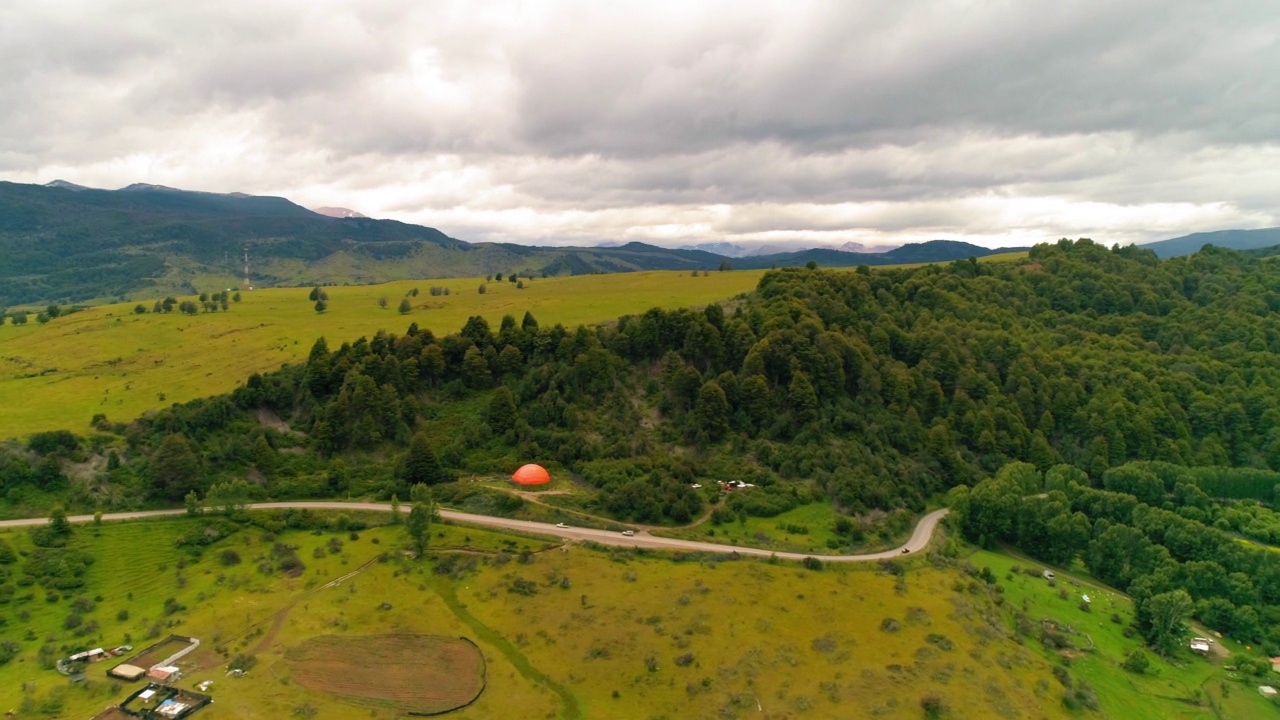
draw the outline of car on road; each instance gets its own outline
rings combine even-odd
[[[620,533],[624,536],[631,537],[635,535],[635,532],[632,530],[625,530]]]
[[[561,522],[556,524],[556,528],[566,529],[570,527],[565,523]]]
[[[903,547],[901,552],[904,554],[906,554],[910,552],[910,549],[905,547]]]

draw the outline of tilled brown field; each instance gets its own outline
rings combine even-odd
[[[334,694],[353,701],[417,715],[439,714],[469,704],[483,691],[485,684],[484,660],[478,648],[467,639],[427,635],[322,636],[309,639],[286,653],[294,682],[306,689]]]

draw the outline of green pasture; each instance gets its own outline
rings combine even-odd
[[[828,541],[847,542],[835,535],[832,529],[839,515],[830,503],[814,503],[798,507],[771,518],[744,516],[716,526],[709,520],[694,527],[656,531],[656,535],[708,542],[766,548],[789,552],[811,552],[817,554],[830,554],[838,551],[828,546]],[[798,529],[805,529],[806,533],[794,532]],[[713,498],[708,503],[714,503],[719,498]],[[752,492],[748,489],[733,492]]]
[[[487,282],[485,295],[477,292],[484,279],[413,280],[369,286],[338,286],[325,288],[330,298],[327,312],[317,313],[308,297],[311,288],[284,288],[241,291],[242,303],[231,303],[229,311],[188,316],[178,313],[154,314],[149,311],[156,298],[137,298],[135,302],[94,307],[41,324],[0,327],[0,439],[54,429],[88,432],[91,418],[100,413],[115,421],[127,421],[151,409],[230,391],[252,374],[304,360],[316,337],[325,336],[332,346],[383,330],[402,334],[411,322],[441,335],[458,331],[471,315],[483,315],[496,330],[503,315],[511,314],[519,321],[527,310],[544,326],[601,323],[656,307],[669,308],[710,304],[754,289],[764,271],[733,271],[695,277],[681,272],[645,272],[524,280],[524,290],[509,282]],[[416,287],[419,291],[408,314],[399,314],[397,305]],[[428,294],[432,286],[450,288],[450,296]],[[133,314],[138,301],[149,310],[145,315]],[[378,307],[382,297],[387,298],[387,308]]]
[[[0,606],[0,635],[21,645],[18,656],[0,668],[0,703],[26,717],[88,717],[139,687],[105,679],[110,662],[89,666],[87,683],[75,684],[38,663],[41,645],[57,655],[128,642],[139,649],[172,633],[202,638],[201,649],[182,660],[184,689],[210,679],[214,704],[200,713],[202,718],[353,717],[390,718],[389,712],[351,705],[292,683],[285,650],[314,635],[407,632],[471,637],[486,658],[488,687],[476,704],[450,716],[461,718],[522,717],[921,717],[921,700],[935,695],[950,717],[1064,717],[1046,658],[993,632],[991,598],[964,590],[958,570],[932,567],[915,557],[901,580],[870,565],[806,570],[795,564],[691,558],[679,562],[655,554],[548,542],[459,526],[435,525],[431,534],[437,557],[418,562],[402,552],[407,540],[401,527],[387,526],[349,533],[243,529],[212,544],[198,557],[173,545],[178,538],[216,526],[217,518],[184,518],[78,527],[72,542],[94,555],[84,586],[51,600],[40,586],[22,587],[11,602]],[[294,546],[306,568],[295,578],[260,569],[278,543]],[[93,633],[77,636],[64,620],[79,595],[94,603],[83,619],[99,623]],[[225,663],[243,653],[258,661],[243,679],[227,676]],[[27,531],[0,533],[19,553],[32,551]],[[220,558],[233,549],[242,561],[228,567]]]
[[[1026,644],[1056,663],[1068,657],[1070,676],[1084,680],[1095,690],[1105,717],[1162,720],[1177,718],[1195,719],[1280,717],[1276,707],[1258,694],[1256,687],[1266,681],[1242,682],[1239,677],[1222,666],[1232,664],[1231,659],[1212,656],[1204,659],[1185,649],[1167,660],[1144,648],[1152,665],[1141,676],[1120,668],[1129,653],[1142,647],[1141,639],[1124,637],[1124,628],[1133,622],[1133,603],[1123,594],[1100,585],[1081,575],[1055,570],[1055,588],[1043,577],[1011,572],[1012,567],[1044,569],[1043,565],[994,552],[978,551],[969,558],[976,567],[990,567],[997,578],[1007,605],[1024,610],[1035,624],[1050,619],[1087,635],[1075,637],[1076,646],[1087,646],[1092,640],[1094,652],[1067,651],[1062,653],[1048,650],[1032,639]],[[1090,595],[1090,612],[1084,612],[1079,608],[1082,594]],[[1229,641],[1219,640],[1230,651],[1243,651]],[[1221,700],[1221,686],[1228,686],[1228,699]],[[1111,615],[1118,615],[1122,623],[1112,622]]]

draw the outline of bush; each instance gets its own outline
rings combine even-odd
[[[1125,670],[1138,674],[1142,674],[1148,669],[1150,664],[1146,654],[1141,651],[1136,649],[1128,655],[1122,665]]]
[[[230,671],[237,671],[246,672],[256,665],[257,660],[255,655],[241,653],[237,655],[228,663],[227,668]]]
[[[823,563],[815,557],[806,557],[802,562],[803,567],[809,570],[816,571],[821,571],[823,567]]]
[[[880,630],[884,632],[891,632],[889,633],[898,632],[901,628],[901,624],[895,618],[885,618],[880,625]]]
[[[219,561],[223,566],[228,567],[236,565],[241,563],[241,558],[235,550],[227,549],[222,552],[219,557]]]

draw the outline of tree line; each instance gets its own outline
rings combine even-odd
[[[358,493],[406,496],[406,453],[418,434],[435,455],[445,474],[504,473],[526,461],[542,461],[600,488],[596,509],[620,518],[681,522],[703,511],[703,497],[687,486],[696,480],[746,480],[757,487],[732,497],[730,511],[768,516],[810,501],[828,501],[850,517],[874,510],[922,509],[927,497],[980,479],[1017,460],[1042,471],[1067,464],[1099,483],[1111,469],[1137,459],[1185,468],[1280,468],[1280,372],[1273,360],[1280,347],[1280,265],[1212,247],[1194,256],[1160,261],[1147,250],[1104,247],[1083,239],[1036,246],[1022,263],[981,263],[971,260],[911,269],[839,272],[791,268],[767,273],[754,293],[703,309],[654,310],[596,327],[541,326],[531,314],[504,316],[496,328],[478,315],[457,332],[439,336],[414,324],[402,336],[384,332],[336,346],[318,339],[305,363],[253,377],[231,394],[176,406],[115,428],[123,444],[107,487],[123,499],[178,498],[248,472],[261,496],[298,497]],[[289,422],[295,433],[262,427],[253,414],[267,408]],[[1217,494],[1213,470],[1192,470],[1191,484]],[[1253,482],[1250,497],[1273,501]]]

